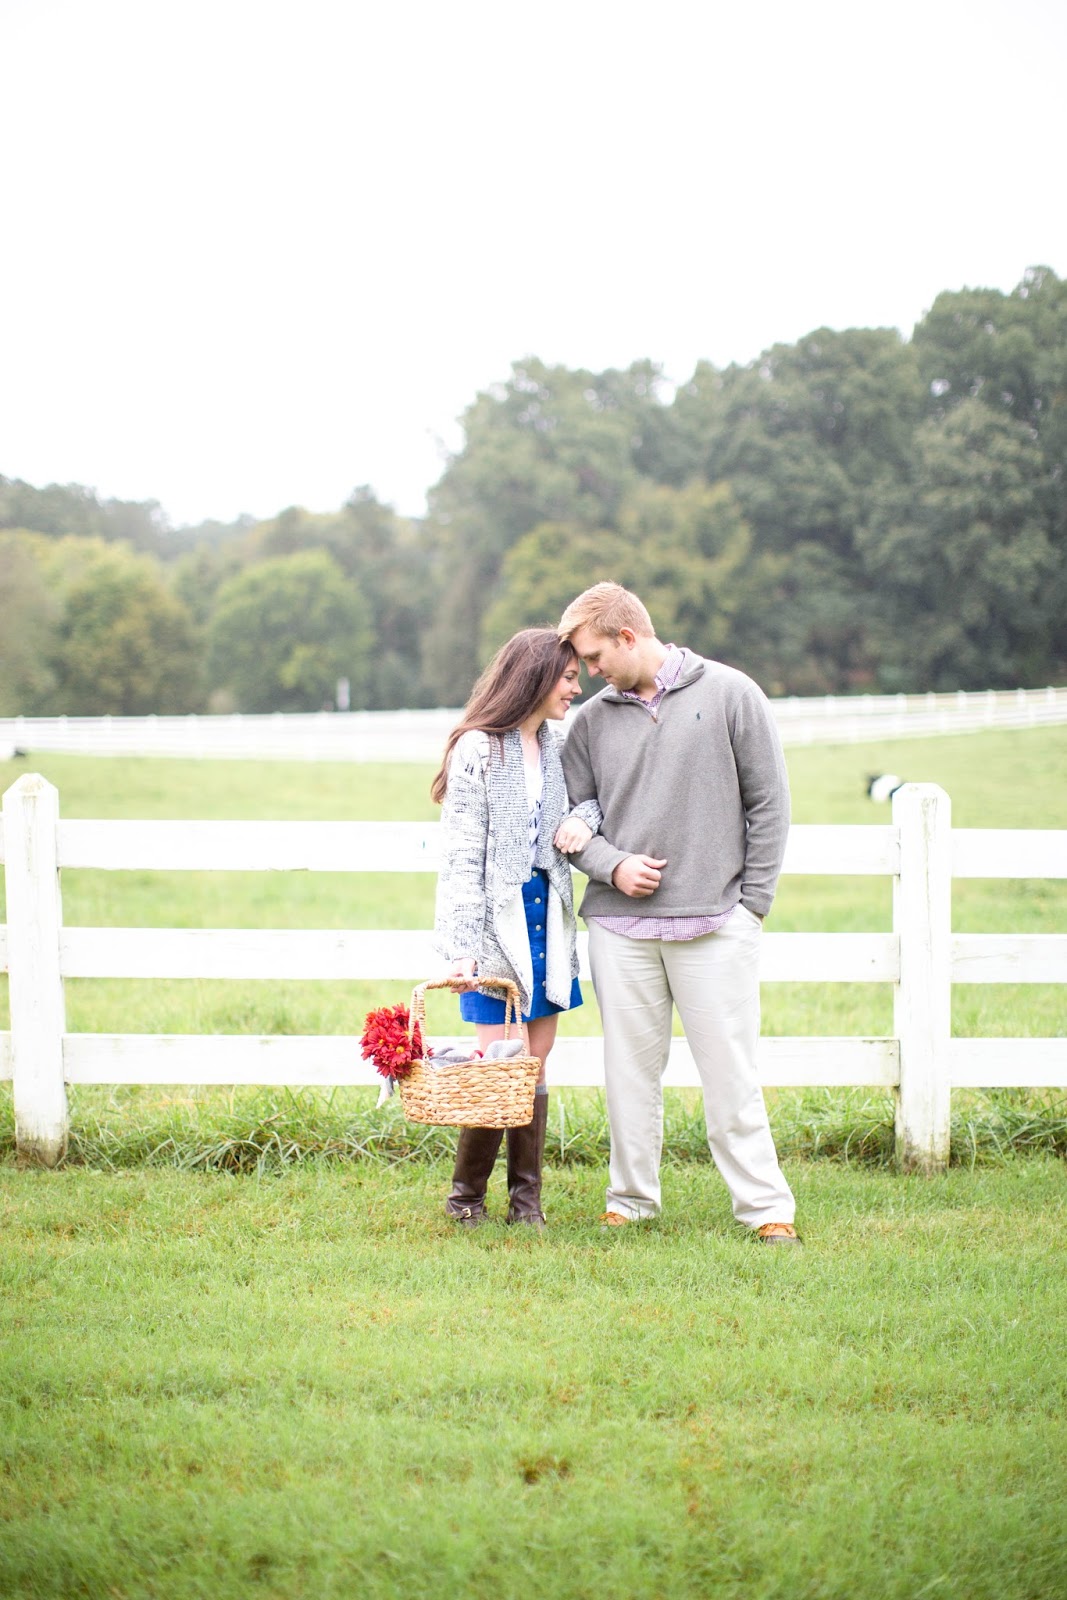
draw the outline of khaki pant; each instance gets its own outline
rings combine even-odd
[[[708,1141],[713,1158],[730,1192],[735,1219],[753,1228],[770,1221],[793,1222],[796,1204],[778,1163],[755,1064],[760,1019],[758,969],[761,923],[740,905],[720,931],[689,941],[634,940],[589,923],[589,950],[594,986],[603,1019],[607,1102],[612,1140],[606,1207],[633,1219],[657,1215],[661,1199],[659,1175],[663,1134],[662,1079],[667,1064],[672,1026],[672,1004],[676,1006],[702,1083]]]

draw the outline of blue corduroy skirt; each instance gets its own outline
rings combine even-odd
[[[547,954],[547,912],[549,889],[547,874],[538,869],[523,886],[523,899],[532,960],[534,978],[530,1009],[523,1013],[522,1020],[527,1021],[558,1013],[563,1009],[549,1000],[545,990],[545,977]],[[499,1024],[505,1021],[505,1003],[503,998],[489,997],[472,991],[460,995],[460,1014],[463,1021],[487,1024]],[[570,1010],[583,1004],[578,978],[572,982]]]

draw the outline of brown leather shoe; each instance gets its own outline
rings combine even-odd
[[[780,1222],[770,1222],[759,1227],[755,1232],[757,1240],[761,1243],[772,1245],[801,1245],[802,1241],[792,1225]]]
[[[625,1215],[610,1210],[604,1212],[599,1219],[601,1227],[616,1227],[627,1225],[632,1219]]]

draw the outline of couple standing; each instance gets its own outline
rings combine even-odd
[[[598,583],[567,606],[558,629],[525,629],[503,646],[476,684],[430,792],[443,806],[443,864],[438,887],[435,940],[459,985],[461,1017],[475,1025],[481,1050],[503,1035],[504,1002],[478,978],[508,977],[518,986],[529,1051],[543,1062],[531,1123],[507,1132],[508,1221],[542,1227],[541,1178],[548,1100],[544,1069],[561,1012],[581,1004],[569,857],[590,880],[580,910],[588,926],[591,971],[602,1018],[611,1151],[604,1226],[620,1226],[659,1214],[663,1079],[676,1005],[701,1079],[709,1147],[731,1194],[734,1217],[764,1243],[795,1244],[794,1199],[779,1166],[756,1073],[761,923],[773,900],[789,827],[789,792],[781,745],[766,698],[752,680],[732,668],[659,641],[643,602],[616,583]],[[461,1129],[447,1213],[469,1227],[484,1221],[487,1184],[505,1134],[499,1129]],[[563,745],[554,730],[578,695],[581,662],[607,686],[576,713]]]

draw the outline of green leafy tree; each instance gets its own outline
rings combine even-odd
[[[482,665],[502,642],[524,627],[555,626],[567,604],[583,589],[598,581],[613,580],[630,586],[638,580],[637,555],[620,534],[612,530],[590,530],[563,523],[545,523],[537,526],[515,543],[504,558],[499,589],[484,617],[481,644],[476,665]]]
[[[252,540],[258,556],[274,556],[312,549],[326,549],[367,603],[373,634],[364,680],[363,699],[368,708],[412,707],[426,702],[422,668],[422,641],[436,608],[436,570],[421,526],[378,501],[368,486],[360,486],[338,513],[316,514],[292,507],[256,530]]]
[[[212,519],[167,530],[161,554],[167,559],[174,559],[185,553],[204,549],[216,551],[225,545],[240,546],[243,539],[257,524],[256,519],[250,515],[242,514],[228,524]]]
[[[480,536],[505,549],[540,521],[565,521],[589,528],[613,525],[622,496],[638,472],[633,460],[635,418],[642,384],[625,386],[621,374],[568,370],[531,360],[515,365],[509,380],[480,394],[464,416],[465,449],[452,462],[432,496],[435,514],[451,517],[480,513],[472,524]],[[649,376],[645,407],[656,406]]]
[[[49,551],[54,589],[62,596],[62,617],[56,632],[54,666],[57,682],[53,697],[56,710],[70,715],[116,715],[175,714],[196,710],[201,703],[200,644],[193,621],[184,605],[168,589],[157,564],[151,558],[131,552],[121,545],[65,538]]]
[[[969,289],[941,293],[915,330],[914,345],[931,415],[943,417],[962,404],[974,399],[1040,431],[1049,423],[1065,424],[1064,401],[1057,394],[1067,356],[1067,283],[1045,267],[1031,268],[1010,295],[994,289]]]
[[[1028,427],[972,397],[941,418],[933,418],[917,432],[915,480],[886,505],[864,536],[868,569],[881,586],[900,641],[895,669],[902,687],[973,688],[1026,681],[1047,653],[1049,585],[1056,575],[1057,559],[1046,525],[1043,459]]]
[[[0,716],[46,714],[56,683],[54,667],[55,642],[60,613],[59,600],[47,584],[35,546],[40,543],[40,536],[20,530],[0,534]]]
[[[886,330],[851,330],[841,333],[822,328],[791,346],[776,346],[747,368],[731,368],[723,375],[721,391],[710,390],[719,428],[708,431],[704,475],[710,481],[729,480],[753,529],[756,551],[785,551],[802,542],[817,542],[847,559],[853,554],[853,535],[864,514],[866,498],[882,482],[895,480],[909,465],[911,435],[923,416],[922,390],[913,354],[896,333]]]
[[[1044,617],[1035,615],[1035,632],[1025,656],[1027,676],[1045,682],[1067,670],[1067,282],[1046,267],[1030,267],[1010,295],[984,288],[941,293],[915,331],[914,342],[931,418],[944,419],[973,401],[1018,424],[1042,456],[1033,482],[1040,488],[1039,501],[1029,512],[1041,519],[1056,556],[1044,593]]]
[[[622,508],[619,528],[625,545],[634,551],[635,586],[648,607],[661,638],[672,639],[712,658],[728,658],[734,649],[734,619],[751,600],[751,531],[728,484],[709,485],[696,479],[680,489],[647,481],[637,484]]]
[[[465,444],[432,493],[430,525],[441,575],[439,610],[426,635],[425,673],[428,687],[448,703],[462,702],[477,671],[483,615],[494,602],[505,556],[514,544],[542,524],[563,525],[590,532],[617,528],[620,505],[641,474],[640,458],[658,448],[655,429],[663,408],[658,397],[656,368],[643,362],[624,372],[573,371],[529,360],[514,366],[508,381],[481,393],[463,417]]]
[[[706,481],[728,485],[752,534],[750,551],[730,590],[745,597],[733,616],[728,636],[733,658],[775,693],[811,693],[873,687],[886,634],[878,602],[857,547],[857,536],[881,501],[910,471],[912,436],[923,415],[923,391],[913,352],[893,330],[818,330],[792,345],[777,345],[749,365],[720,371],[701,363],[690,382],[680,387],[671,409],[679,456],[694,462]]]
[[[209,629],[211,681],[216,688],[230,691],[237,709],[252,712],[316,710],[333,703],[338,679],[349,679],[353,706],[362,705],[372,630],[366,602],[325,550],[309,550],[264,561],[232,577],[220,589]]]
[[[226,581],[245,569],[248,562],[247,529],[240,536],[217,544],[203,543],[181,553],[169,569],[170,584],[174,593],[188,609],[199,628],[205,629],[210,620],[219,590]]]
[[[167,525],[158,501],[134,502],[113,499],[101,500],[94,490],[78,485],[50,485],[40,490],[20,480],[10,480],[0,477],[0,528],[20,527],[58,538],[68,537],[99,538],[112,542],[122,542],[148,553],[158,554],[162,551]]]
[[[484,620],[482,659],[520,627],[555,624],[568,603],[585,588],[604,579],[618,581],[642,595],[661,637],[675,639],[708,656],[721,656],[730,650],[733,618],[749,599],[748,563],[752,538],[729,488],[695,482],[678,489],[644,480],[636,483],[620,509],[618,530],[588,530],[565,524],[542,524],[517,541],[504,560],[499,591]]]
[[[734,617],[731,660],[754,676],[770,695],[808,695],[875,690],[898,685],[882,683],[888,645],[896,642],[886,616],[885,598],[871,581],[858,579],[853,564],[817,541],[804,541],[785,553],[770,552],[755,556],[746,573],[749,591]]]

